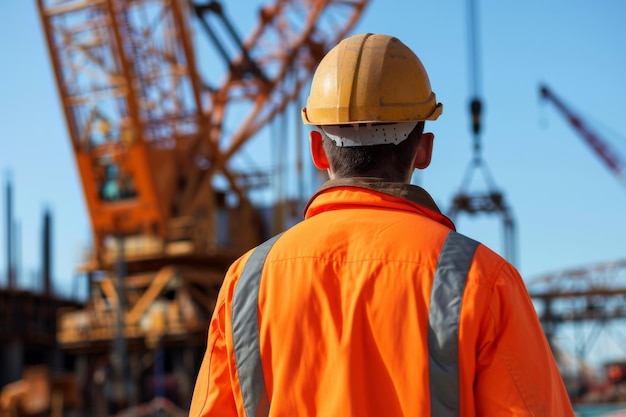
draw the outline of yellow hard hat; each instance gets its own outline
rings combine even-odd
[[[302,119],[305,124],[324,126],[333,125],[360,124],[412,123],[437,119],[442,111],[442,103],[437,103],[435,93],[432,92],[427,72],[418,57],[398,39],[387,35],[366,33],[349,37],[330,50],[320,63],[313,77],[310,94],[307,100],[306,107],[302,109]]]

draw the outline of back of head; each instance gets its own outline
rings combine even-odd
[[[328,52],[317,68],[312,81],[310,94],[302,114],[304,124],[320,126],[326,142],[331,141],[336,147],[349,148],[341,150],[343,164],[350,161],[349,155],[353,153],[357,159],[366,160],[388,159],[382,154],[393,154],[402,150],[381,151],[382,146],[395,147],[410,137],[419,141],[424,120],[436,120],[442,111],[442,105],[436,101],[436,95],[432,92],[427,72],[418,57],[398,39],[387,35],[366,33],[346,38]],[[372,172],[362,172],[366,164],[349,175],[370,176]],[[332,147],[325,145],[327,153],[334,153]],[[334,161],[332,155],[328,155],[332,166]],[[373,164],[380,167],[384,160]],[[369,149],[355,149],[365,147]]]

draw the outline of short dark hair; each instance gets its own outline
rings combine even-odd
[[[385,179],[390,181],[399,182],[405,181],[407,173],[411,168],[415,153],[423,132],[425,123],[423,121],[418,123],[406,139],[398,144],[385,144],[368,146],[346,147],[339,147],[322,131],[324,149],[333,172],[338,178],[359,177],[372,177]]]

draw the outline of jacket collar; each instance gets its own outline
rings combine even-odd
[[[310,199],[304,209],[305,215],[313,202],[318,196],[336,188],[357,188],[364,189],[392,196],[401,199],[406,200],[419,206],[422,210],[427,209],[425,214],[444,224],[454,230],[455,228],[453,223],[449,218],[442,214],[440,210],[428,192],[422,188],[418,186],[410,184],[391,182],[379,178],[361,177],[355,177],[353,178],[343,178],[326,181],[320,188]]]

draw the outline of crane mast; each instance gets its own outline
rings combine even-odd
[[[107,245],[115,235],[143,237],[145,249],[161,253],[168,250],[167,243],[173,240],[172,221],[181,210],[177,198],[184,186],[199,168],[193,161],[192,152],[202,145],[208,147],[208,118],[202,111],[199,80],[188,36],[187,20],[184,15],[183,2],[133,1],[92,1],[53,3],[38,0],[59,92],[92,226],[94,245],[94,268],[106,264]]]

